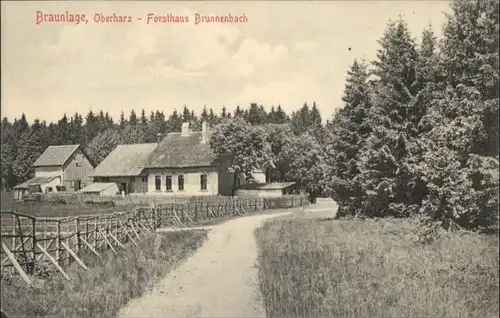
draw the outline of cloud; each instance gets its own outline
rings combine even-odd
[[[300,42],[297,42],[294,46],[294,51],[299,52],[310,52],[316,50],[318,47],[318,43],[313,41],[304,41]]]
[[[366,55],[372,59],[378,47],[376,40],[381,36],[388,18],[400,12],[417,13],[409,16],[410,26],[417,36],[430,19],[436,27],[442,21],[440,10],[449,5],[433,1],[385,5],[379,1],[360,7],[349,2],[275,3],[262,2],[221,4],[214,2],[125,2],[61,2],[2,2],[2,89],[2,111],[9,117],[19,116],[21,108],[29,117],[37,116],[54,121],[65,112],[86,111],[91,107],[108,111],[113,116],[118,116],[121,110],[159,108],[169,113],[172,108],[186,104],[195,111],[200,111],[204,103],[215,110],[224,105],[232,109],[236,104],[247,105],[253,99],[266,106],[279,103],[288,110],[294,110],[304,102],[315,100],[328,113],[338,104],[344,88],[346,71],[354,58]],[[80,26],[57,24],[35,25],[33,13],[37,10],[55,13],[67,11],[83,12],[91,16],[94,12],[141,15],[145,18],[148,13],[160,15],[171,14],[194,17],[194,11],[203,15],[232,13],[237,14],[246,13],[250,22],[243,24],[157,24],[134,23],[129,25],[88,23]],[[356,20],[356,16],[369,14],[375,10],[382,13],[372,19]],[[278,15],[261,14],[262,12],[282,12]]]
[[[284,45],[280,45],[273,47],[267,43],[260,43],[256,40],[252,38],[247,38],[240,43],[239,50],[234,54],[229,62],[229,68],[233,74],[248,76],[254,74],[256,68],[261,67],[269,68],[275,66],[287,53],[287,49]]]

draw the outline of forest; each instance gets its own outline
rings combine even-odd
[[[1,124],[1,161],[2,187],[9,189],[33,175],[32,163],[48,145],[80,143],[96,162],[100,162],[117,144],[155,142],[157,134],[180,131],[182,122],[190,122],[192,130],[199,130],[203,121],[207,121],[213,129],[211,143],[216,152],[230,151],[236,154],[236,162],[230,169],[247,173],[255,167],[272,167],[272,181],[296,181],[313,196],[329,196],[338,203],[340,217],[404,217],[421,215],[445,226],[482,230],[498,227],[498,197],[499,157],[498,153],[499,65],[499,1],[454,1],[443,29],[443,36],[438,40],[430,26],[423,30],[418,44],[404,19],[390,21],[380,39],[375,61],[354,60],[347,75],[342,105],[330,119],[323,121],[316,103],[305,104],[289,115],[279,106],[268,109],[256,103],[230,111],[224,107],[219,114],[205,107],[200,114],[196,114],[186,106],[179,112],[175,110],[169,114],[159,110],[147,114],[144,110],[121,115],[117,121],[103,111],[64,116],[56,123],[48,123],[35,119],[31,125],[25,115],[11,121],[4,117]]]

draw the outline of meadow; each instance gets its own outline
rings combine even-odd
[[[117,255],[113,255],[110,251],[103,255],[103,261],[90,254],[81,256],[90,270],[85,272],[74,263],[68,271],[72,281],[66,281],[59,275],[50,272],[45,279],[37,278],[33,287],[28,287],[17,275],[13,276],[7,275],[1,278],[1,298],[2,308],[9,317],[21,316],[25,317],[48,316],[73,317],[114,317],[122,306],[132,299],[140,296],[162,277],[173,269],[177,264],[197,250],[203,243],[207,236],[207,232],[198,230],[164,233],[153,233],[139,242],[139,246],[120,251]]]
[[[48,201],[30,201],[26,202],[20,201],[14,201],[12,193],[4,192],[0,195],[1,209],[2,211],[9,210],[18,210],[19,213],[43,217],[67,217],[83,215],[98,214],[106,214],[116,212],[132,211],[138,204],[120,205],[115,205],[108,203],[104,204],[94,203],[96,204],[75,203],[77,202],[65,204],[60,202]]]
[[[483,235],[465,232],[451,232],[433,231],[420,226],[416,220],[387,219],[371,220],[335,220],[328,214],[305,218],[296,216],[275,219],[256,231],[259,253],[258,261],[260,285],[268,317],[288,316],[301,317],[321,316],[338,317],[420,317],[429,316],[452,317],[499,317],[499,239],[497,235]]]

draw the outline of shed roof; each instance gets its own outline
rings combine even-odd
[[[87,192],[85,193],[92,192],[99,192],[99,193],[111,187],[116,186],[117,186],[116,183],[110,182],[104,182],[102,183],[93,183],[86,187],[80,190],[80,192]]]
[[[260,183],[251,183],[242,185],[237,189],[254,190],[278,190],[286,188],[296,184],[296,182],[278,182],[274,183],[268,183],[264,184]]]
[[[30,187],[31,186],[42,185],[52,181],[57,178],[60,178],[57,176],[48,176],[46,177],[35,177],[20,184],[14,187],[14,189],[26,189]]]
[[[140,175],[145,166],[148,157],[157,146],[157,143],[149,143],[145,144],[134,144],[118,145],[95,169],[91,174],[91,176],[96,177],[127,176],[135,176]]]
[[[45,166],[63,166],[64,164],[70,157],[80,146],[77,144],[75,145],[61,145],[49,146],[40,156],[33,164],[34,167]]]
[[[149,168],[173,168],[194,167],[211,166],[214,162],[215,155],[208,141],[210,137],[209,133],[207,133],[207,141],[202,144],[202,132],[190,132],[188,136],[184,136],[180,133],[169,133],[158,145],[154,151],[150,155],[146,167]]]

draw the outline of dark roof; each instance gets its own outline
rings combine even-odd
[[[96,177],[127,176],[135,176],[140,175],[147,161],[146,161],[148,157],[158,145],[155,143],[148,143],[146,144],[134,144],[118,145],[95,169],[91,174],[91,176]]]
[[[48,177],[35,177],[20,184],[14,187],[14,189],[26,189],[30,187],[31,186],[42,185],[52,181],[57,178],[60,178],[57,176],[50,176]]]
[[[264,184],[258,183],[250,183],[242,185],[237,189],[254,190],[274,190],[283,189],[291,186],[297,183],[295,182],[277,182],[275,183],[268,183]]]
[[[34,167],[45,166],[63,166],[70,157],[80,146],[78,145],[59,145],[55,146],[49,146],[40,156],[33,165]]]
[[[147,168],[172,168],[195,167],[209,166],[212,165],[215,157],[214,153],[209,144],[210,135],[207,135],[207,141],[204,143],[201,142],[202,136],[202,132],[190,132],[189,136],[182,136],[181,133],[170,133],[159,143],[157,148],[152,152],[148,159]]]

